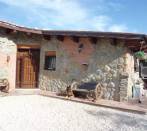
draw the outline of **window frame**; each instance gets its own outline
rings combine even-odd
[[[56,51],[47,51],[45,52],[44,65],[44,70],[56,71]],[[47,61],[47,59],[48,59],[48,60]],[[50,59],[50,60],[49,61],[49,59]]]

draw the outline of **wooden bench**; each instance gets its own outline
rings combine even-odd
[[[8,93],[9,89],[9,83],[7,79],[0,79],[0,91]]]

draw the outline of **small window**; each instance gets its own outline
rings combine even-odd
[[[44,69],[47,70],[51,70],[55,71],[56,69],[56,52],[54,51],[47,51],[49,52],[45,52],[45,62]]]

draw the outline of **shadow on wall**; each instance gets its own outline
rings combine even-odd
[[[91,115],[97,119],[101,119],[105,121],[105,123],[102,123],[106,125],[111,123],[111,124],[113,128],[113,130],[121,130],[125,131],[130,129],[129,128],[133,131],[135,130],[136,131],[146,131],[147,129],[147,117],[142,115],[134,114],[130,113],[126,114],[126,112],[114,112],[115,110],[111,112],[109,110],[107,111],[102,110],[102,111],[86,110],[84,111],[89,114],[90,115]]]

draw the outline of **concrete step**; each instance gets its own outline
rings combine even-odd
[[[35,95],[39,94],[40,90],[41,89],[15,89],[15,91],[9,94],[14,95]]]

